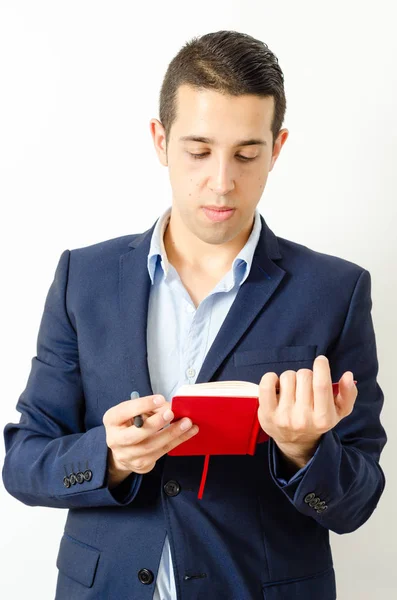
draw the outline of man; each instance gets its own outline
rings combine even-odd
[[[254,600],[336,599],[336,590],[328,530],[343,534],[357,529],[371,516],[386,484],[378,459],[387,440],[379,418],[384,396],[376,380],[378,365],[371,311],[370,272],[357,265],[275,236],[256,209],[271,171],[289,134],[282,126],[286,106],[281,69],[276,58],[263,43],[239,32],[220,31],[191,40],[169,64],[160,95],[160,119],[149,122],[159,162],[168,167],[173,195],[172,206],[149,231],[62,253],[47,297],[29,379],[16,407],[22,414],[20,422],[5,427],[6,458],[2,474],[7,491],[26,504],[70,508],[58,556],[57,599]],[[198,433],[189,419],[174,421],[168,402],[181,384],[211,380],[243,380],[260,383],[259,421],[271,440],[258,446],[254,456],[212,456],[203,499],[196,498],[204,457],[167,456],[170,450]],[[333,397],[331,382],[339,382],[339,395]],[[133,425],[136,415],[142,415],[143,427]],[[131,391],[138,391],[140,398],[129,400]]]

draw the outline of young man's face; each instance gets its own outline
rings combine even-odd
[[[211,244],[220,244],[230,241],[240,233],[251,228],[255,209],[262,195],[268,176],[288,135],[286,128],[280,131],[273,152],[271,125],[274,107],[273,97],[261,98],[253,95],[225,96],[213,90],[198,91],[186,84],[178,88],[177,117],[172,126],[167,148],[165,148],[165,132],[160,122],[152,118],[151,128],[156,150],[163,165],[168,165],[173,196],[172,209],[173,217],[178,227],[183,228],[204,242]],[[210,138],[206,141],[182,140],[187,136]],[[242,140],[256,140],[256,144],[244,145]]]

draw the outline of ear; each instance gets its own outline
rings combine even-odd
[[[167,159],[165,130],[162,124],[159,120],[155,119],[150,119],[150,130],[153,140],[155,149],[157,154],[160,161],[163,166],[167,166],[168,162]]]
[[[271,171],[280,153],[283,146],[287,139],[289,134],[288,130],[284,128],[285,129],[281,129],[277,137],[274,147],[271,160],[269,171]]]

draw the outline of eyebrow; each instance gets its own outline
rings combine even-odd
[[[188,141],[192,141],[204,143],[209,144],[214,144],[215,140],[211,138],[192,135],[185,136],[178,138],[183,142]],[[235,144],[235,146],[264,145],[265,147],[267,144],[265,140],[252,138],[253,139],[248,139],[238,140]]]

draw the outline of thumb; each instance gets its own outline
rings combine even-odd
[[[339,391],[337,395],[334,400],[337,411],[340,418],[341,419],[347,416],[352,412],[357,394],[357,390],[356,386],[354,382],[354,377],[352,371],[346,371],[342,376],[339,381]]]

